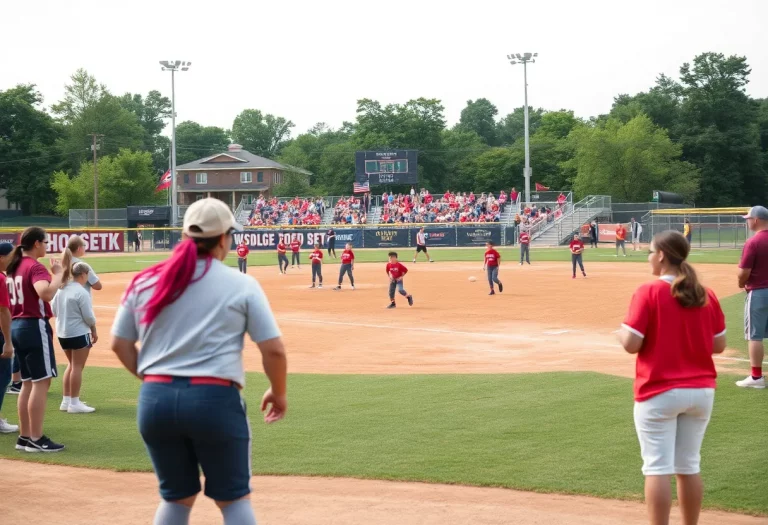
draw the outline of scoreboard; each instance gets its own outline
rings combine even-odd
[[[417,150],[390,150],[386,151],[356,151],[356,181],[362,183],[368,181],[371,186],[387,184],[418,184],[418,166],[417,162],[418,154]]]

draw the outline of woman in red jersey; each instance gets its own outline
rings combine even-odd
[[[627,352],[637,354],[636,367],[634,420],[640,444],[645,478],[645,497],[651,525],[668,524],[672,499],[670,477],[676,475],[678,497],[684,524],[697,524],[703,497],[703,485],[700,475],[700,449],[713,407],[716,373],[712,354],[722,352],[726,345],[724,316],[716,295],[701,285],[695,271],[687,261],[690,245],[679,232],[669,231],[656,235],[651,242],[648,259],[653,273],[658,279],[640,286],[633,296],[627,316],[619,333],[620,342]]]

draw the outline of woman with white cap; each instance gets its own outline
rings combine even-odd
[[[260,349],[265,372],[271,384],[260,404],[268,424],[283,419],[286,409],[286,357],[281,335],[264,293],[255,279],[234,271],[222,263],[232,246],[232,232],[241,230],[228,206],[218,200],[209,198],[194,202],[185,213],[182,240],[170,258],[138,274],[128,287],[114,321],[112,348],[126,368],[143,381],[138,402],[138,426],[151,458],[159,483],[162,500],[155,517],[155,524],[184,525],[188,523],[191,509],[200,490],[199,468],[206,477],[205,492],[221,509],[225,525],[248,525],[256,523],[249,499],[251,440],[245,405],[238,392],[245,384],[242,351],[246,332]],[[140,340],[141,352],[136,349]]]

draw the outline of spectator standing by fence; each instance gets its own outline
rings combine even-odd
[[[632,217],[630,228],[632,239],[633,251],[639,251],[640,239],[641,234],[643,229],[641,225]]]
[[[590,243],[591,247],[598,248],[598,226],[596,221],[592,221],[590,225]]]
[[[521,229],[519,238],[520,246],[520,265],[523,265],[524,261],[530,265],[530,235],[527,230]]]
[[[687,217],[684,221],[684,230],[683,234],[689,244],[691,244],[692,238],[692,229],[690,221]]]
[[[336,259],[335,246],[335,242],[336,236],[335,232],[333,228],[329,228],[326,234],[327,241],[327,245],[328,257],[332,256]]]

